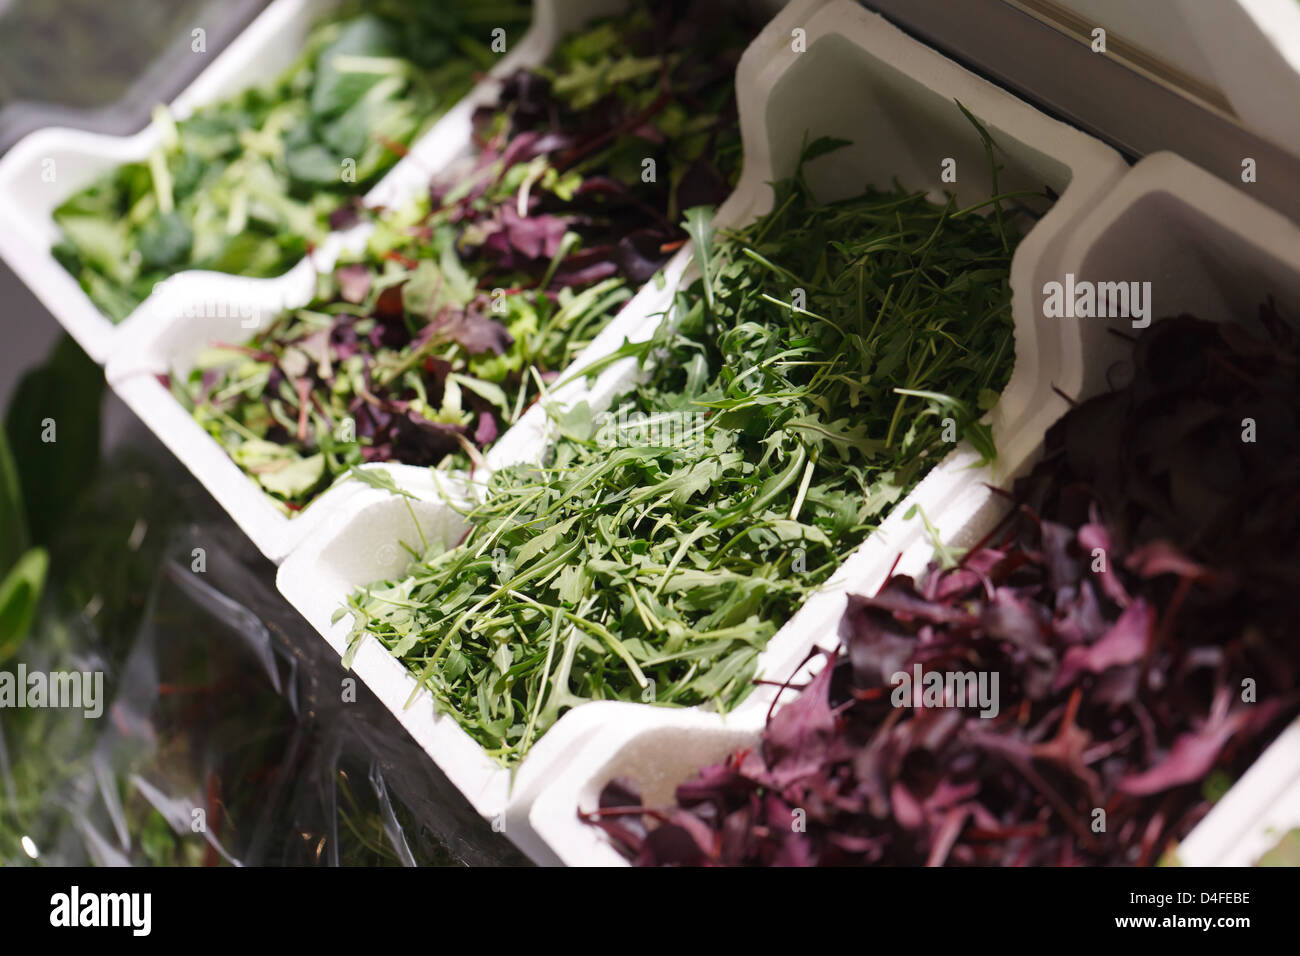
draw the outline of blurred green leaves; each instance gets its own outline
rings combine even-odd
[[[22,491],[17,472],[4,432],[0,429],[0,663],[11,657],[28,632],[42,591],[49,557],[44,549],[29,547],[26,517],[23,507]]]
[[[103,373],[70,338],[62,337],[45,363],[26,373],[12,396],[5,422],[20,488],[25,494],[27,528],[34,543],[45,544],[96,471],[100,449],[100,404],[104,388]],[[54,441],[45,441],[52,423]]]
[[[44,548],[36,547],[27,550],[0,582],[0,664],[11,657],[18,648],[29,631],[41,596],[48,567],[48,555]]]
[[[103,390],[103,374],[72,340],[64,336],[45,363],[29,372],[16,388],[0,437],[0,663],[13,656],[28,633],[41,599],[49,566],[47,545],[52,534],[94,472],[99,456],[100,403]]]

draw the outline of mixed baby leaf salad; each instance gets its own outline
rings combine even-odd
[[[918,579],[894,575],[876,595],[851,598],[840,649],[801,693],[772,716],[759,744],[710,767],[676,789],[676,807],[645,808],[632,781],[614,780],[591,815],[638,864],[792,864],[1143,865],[1158,862],[1186,835],[1299,707],[1300,647],[1294,636],[1294,601],[1300,578],[1294,543],[1300,532],[1300,378],[1300,336],[1269,304],[1262,309],[1258,331],[1181,316],[1157,322],[1135,343],[1133,383],[1074,407],[1048,433],[1044,458],[1016,490],[1020,506],[1005,527],[954,564],[934,564]],[[892,707],[893,674],[927,671],[999,673],[1000,709],[983,720],[977,707]],[[796,807],[805,814],[803,827],[791,826]]]
[[[276,276],[295,264],[334,226],[346,224],[346,198],[360,195],[399,159],[408,144],[471,88],[477,74],[491,68],[499,58],[489,47],[492,29],[505,29],[512,40],[527,23],[531,7],[517,0],[455,0],[433,4],[418,0],[380,0],[350,4],[312,32],[299,59],[273,83],[253,87],[177,122],[163,106],[154,111],[163,139],[145,161],[125,164],[64,202],[53,214],[62,235],[52,252],[102,311],[115,322],[127,317],[166,277],[186,269],[205,269],[254,277]]]
[[[717,16],[697,5],[678,18],[669,5],[652,15],[643,8],[617,22],[607,20],[563,42],[548,66],[511,76],[498,103],[477,116],[475,155],[435,179],[417,203],[379,216],[365,253],[320,276],[318,294],[309,306],[282,314],[248,342],[215,347],[200,355],[188,380],[174,383],[178,395],[240,465],[289,510],[298,510],[349,467],[364,461],[398,461],[414,465],[469,464],[534,401],[542,384],[564,368],[634,291],[653,276],[687,237],[674,219],[685,206],[725,199],[739,171],[740,148],[731,77],[750,34],[731,17],[709,30]]]
[[[852,200],[819,205],[808,188],[801,172],[775,186],[774,211],[741,230],[715,232],[709,216],[697,207],[686,214],[700,276],[677,297],[675,324],[664,323],[650,342],[617,353],[641,355],[647,374],[617,401],[613,418],[597,420],[585,405],[555,415],[564,432],[543,466],[517,465],[493,473],[484,503],[468,513],[469,531],[453,547],[432,541],[403,577],[361,589],[350,599],[354,649],[367,632],[383,642],[488,753],[507,766],[519,760],[564,710],[588,700],[615,699],[730,708],[749,692],[758,654],[779,626],[949,449],[942,418],[955,414],[962,434],[991,452],[976,410],[989,407],[1007,381],[1014,357],[1007,276],[1015,239],[1001,216],[981,216],[997,199],[966,210],[899,189],[869,190]],[[809,162],[841,144],[819,139],[803,154]]]

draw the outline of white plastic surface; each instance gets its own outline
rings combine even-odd
[[[1180,9],[1200,41],[1202,52],[1212,65],[1219,86],[1246,126],[1300,156],[1300,38],[1300,2],[1287,0],[1180,0]]]
[[[1300,4],[1293,0],[1057,0],[1061,5],[1220,92],[1244,125],[1300,156],[1300,37]]]

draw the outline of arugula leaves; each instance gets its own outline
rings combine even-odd
[[[519,760],[565,709],[587,700],[612,699],[731,708],[749,692],[759,653],[776,630],[950,448],[931,406],[958,411],[958,433],[984,440],[970,406],[1005,386],[1013,358],[1008,272],[1014,240],[1007,222],[903,191],[870,189],[855,199],[819,205],[798,173],[775,186],[775,211],[740,231],[717,233],[699,210],[687,216],[702,276],[676,297],[675,320],[637,349],[645,369],[642,380],[615,403],[612,426],[579,407],[561,418],[563,433],[543,467],[517,466],[494,474],[486,501],[469,512],[470,532],[454,549],[434,543],[403,579],[362,588],[349,599],[355,640],[372,633],[406,663],[443,707],[495,758],[508,766]],[[838,145],[819,140],[808,147],[806,162]]]

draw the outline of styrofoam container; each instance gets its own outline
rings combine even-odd
[[[1156,153],[1142,160],[1081,226],[1066,250],[1067,261],[1078,263],[1078,279],[1148,280],[1153,283],[1154,313],[1161,316],[1187,312],[1205,319],[1253,324],[1264,295],[1272,294],[1285,314],[1300,315],[1300,226],[1173,153]],[[1266,832],[1276,805],[1278,816],[1298,821],[1295,783],[1300,774],[1300,727],[1299,723],[1278,738],[1179,847],[1179,858],[1187,865],[1249,865],[1268,846]],[[1104,320],[1078,325],[1077,349],[1088,358],[1079,368],[1078,388],[1085,397],[1105,389],[1107,371],[1126,351],[1121,341],[1105,332]]]
[[[1058,281],[1069,271],[1080,281],[1152,281],[1155,317],[1186,312],[1211,320],[1253,322],[1262,296],[1272,292],[1282,308],[1300,312],[1300,227],[1173,153],[1157,153],[1138,163],[1073,230],[1054,266]],[[766,717],[749,708],[726,716],[623,706],[605,711],[602,731],[591,736],[564,773],[523,811],[535,840],[548,848],[539,861],[580,865],[627,865],[599,829],[581,822],[577,812],[592,810],[606,781],[626,775],[642,785],[648,806],[670,804],[674,787],[707,764],[757,742]],[[1250,865],[1286,831],[1300,824],[1300,720],[1278,737],[1177,849],[1184,865]],[[1075,401],[1106,391],[1108,373],[1131,356],[1129,347],[1107,329],[1133,333],[1130,320],[1086,319],[1063,324],[1068,350],[1077,360],[1063,366],[1057,385]],[[949,546],[967,547],[981,539],[1006,511],[1005,500],[987,488],[970,489],[937,523]],[[930,543],[913,540],[899,556],[898,573],[918,574],[930,559]],[[851,582],[854,592],[873,593],[885,578],[878,567]],[[837,645],[836,621],[822,631],[820,646],[831,650]],[[1039,431],[1036,446],[1013,472],[1021,471],[1040,456],[1043,433]]]
[[[1221,102],[1248,128],[1300,155],[1300,111],[1294,107],[1300,95],[1300,3],[1291,0],[1058,0],[1055,4],[1069,9],[1086,23],[1105,28],[1113,38],[1121,39],[1222,95]]]
[[[265,556],[277,563],[327,516],[331,509],[357,489],[356,483],[340,482],[298,514],[288,517],[176,400],[158,376],[188,374],[199,351],[213,343],[241,344],[270,323],[285,309],[306,305],[313,296],[317,271],[329,269],[343,248],[360,249],[372,230],[367,223],[334,236],[283,276],[270,279],[250,279],[206,271],[188,271],[171,277],[114,332],[108,345],[107,380],[121,398],[212,494]],[[533,25],[485,80],[437,121],[365,198],[368,206],[400,207],[421,193],[436,172],[472,153],[472,116],[477,107],[496,101],[502,79],[517,69],[543,63],[562,35],[588,20],[622,9],[623,0],[536,0]],[[72,279],[50,260],[63,278]]]
[[[1222,798],[1177,849],[1177,861],[1183,866],[1253,866],[1290,830],[1300,826],[1300,720],[1291,724]]]
[[[977,117],[997,144],[1000,192],[1051,188],[1059,198],[1024,235],[1013,255],[1010,280],[1017,360],[1008,384],[989,416],[1000,458],[987,468],[976,468],[980,456],[963,441],[909,495],[769,643],[758,662],[762,674],[785,674],[808,653],[809,635],[824,633],[842,614],[849,584],[874,572],[882,579],[893,559],[922,531],[902,518],[914,503],[936,522],[969,499],[986,481],[1002,481],[1023,465],[1043,430],[1067,406],[1052,390],[1068,355],[1063,327],[1038,322],[1038,289],[1048,280],[1071,227],[1128,169],[1118,154],[1095,139],[1054,120],[903,33],[882,18],[844,0],[825,4],[790,4],[745,58],[739,69],[738,92],[745,137],[746,173],[739,189],[754,197],[745,204],[746,219],[769,210],[771,199],[766,182],[793,173],[805,131],[850,140],[854,145],[810,164],[804,173],[820,198],[830,200],[854,194],[867,184],[887,184],[896,178],[905,188],[927,189],[936,200],[951,190],[962,207],[987,199],[993,191],[982,141],[953,101],[958,101]],[[765,710],[775,690],[765,686],[741,706]],[[942,163],[956,160],[957,183],[941,182]],[[797,52],[791,40],[795,30],[803,30],[804,52]]]
[[[1126,169],[1116,153],[974,76],[848,0],[795,0],[766,27],[743,56],[736,79],[745,164],[739,186],[715,217],[719,225],[742,225],[771,207],[770,181],[792,173],[805,132],[854,140],[855,146],[811,163],[806,171],[822,199],[856,194],[865,185],[899,179],[907,188],[954,189],[959,202],[975,202],[990,195],[988,168],[978,134],[952,102],[958,98],[986,127],[1001,147],[1002,190],[1050,186],[1059,197],[1018,246],[1011,268],[1018,361],[1012,380],[991,416],[996,435],[1012,456],[1026,444],[1020,431],[1051,411],[1051,385],[1063,348],[1060,328],[1035,321],[1036,290],[1048,276],[1067,229]],[[449,716],[435,716],[427,699],[399,713],[417,740],[482,813],[496,817],[507,805],[510,837],[541,861],[553,859],[529,827],[528,807],[563,776],[576,748],[616,715],[653,715],[652,719],[721,722],[720,716],[634,704],[592,703],[570,710],[553,726],[521,764],[512,790],[509,772],[491,762]],[[347,558],[402,533],[403,503],[361,493],[341,505],[353,515],[341,530],[313,532],[280,568],[279,586],[291,603],[337,647],[345,638],[351,622],[329,623],[351,590],[404,570],[401,558],[384,565]],[[915,532],[900,519],[905,503],[775,637],[760,660],[760,669],[778,675],[839,619],[849,583],[890,558]],[[687,249],[671,265],[664,288],[647,285],[574,364],[576,370],[626,339],[647,339],[662,319],[679,277],[689,278]],[[933,518],[963,499],[991,473],[970,468],[978,456],[960,446],[912,495]],[[385,702],[405,704],[416,681],[373,637],[354,665]],[[536,405],[487,457],[490,466],[541,458],[547,439],[546,411]],[[585,399],[598,411],[633,378],[634,364],[626,360],[607,369],[591,384],[576,380],[552,397],[557,405]],[[449,543],[463,528],[450,505],[427,501],[412,505]],[[758,691],[725,721],[728,727],[745,721],[756,731],[766,710],[765,691]],[[940,183],[942,163],[949,156],[957,160],[958,183]]]
[[[1300,4],[1293,0],[1178,0],[1178,11],[1200,41],[1201,55],[1212,64],[1216,80],[1235,111],[1246,125],[1292,152],[1300,155],[1300,110],[1296,106],[1300,93]]]

